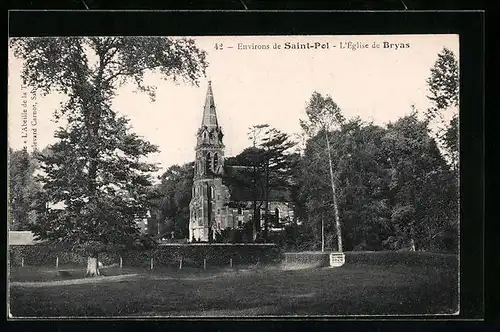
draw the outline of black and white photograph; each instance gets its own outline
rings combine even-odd
[[[7,307],[9,319],[108,318],[285,317],[457,316],[460,312],[460,224],[459,169],[460,50],[458,34],[276,35],[10,37],[8,47],[8,197]]]

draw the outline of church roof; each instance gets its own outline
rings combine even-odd
[[[203,114],[202,124],[201,127],[205,126],[209,128],[218,127],[218,123],[217,118],[215,105],[212,88],[211,83],[211,81],[208,81],[208,87],[205,102]]]
[[[223,180],[224,183],[228,188],[230,192],[230,201],[251,201],[254,199],[254,195],[251,189],[252,185],[251,178],[249,177],[248,168],[244,166],[233,166],[225,165],[224,172],[225,176]],[[291,190],[288,188],[270,188],[269,197],[269,201],[284,202],[291,201]],[[259,191],[255,198],[258,200],[264,200],[264,193]]]
[[[230,200],[234,202],[241,202],[245,201],[246,202],[253,201],[254,197],[250,190],[242,190],[239,188],[233,186],[229,188],[230,194]],[[291,195],[289,191],[285,189],[271,189],[269,193],[269,202],[291,202]],[[255,197],[257,201],[261,201],[265,200],[264,193],[257,193],[257,197]]]

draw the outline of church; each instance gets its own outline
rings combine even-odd
[[[218,122],[215,102],[211,83],[209,80],[203,111],[202,123],[196,134],[197,139],[195,148],[196,154],[194,165],[194,178],[192,190],[192,197],[189,207],[190,212],[189,229],[189,241],[208,242],[210,238],[215,240],[215,234],[226,228],[241,229],[245,223],[252,221],[253,213],[250,200],[240,197],[236,197],[223,182],[224,170],[224,151],[225,147],[223,141],[224,135],[221,127]],[[293,205],[285,199],[269,201],[269,210],[276,220],[293,220]],[[239,200],[238,208],[231,207],[229,203]],[[264,222],[263,217],[260,222],[261,226]],[[259,215],[263,216],[262,210]]]

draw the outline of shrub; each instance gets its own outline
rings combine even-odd
[[[445,254],[414,251],[416,252],[410,252],[380,251],[378,252],[345,252],[346,260],[346,264],[358,264],[369,265],[390,266],[397,265],[416,266],[439,267],[458,269],[458,256],[454,254]]]
[[[146,234],[142,234],[139,238],[135,240],[132,246],[132,249],[140,250],[147,249],[152,249],[156,247],[157,246],[157,242],[153,236]]]
[[[318,249],[322,246],[319,242],[319,244],[315,241],[314,236],[312,229],[309,225],[303,224],[299,225],[295,223],[289,224],[291,225],[286,225],[282,231],[276,232],[269,232],[268,237],[268,242],[274,243],[279,246],[284,250],[289,251],[304,251]]]

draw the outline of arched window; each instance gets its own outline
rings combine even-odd
[[[211,164],[212,160],[210,154],[211,153],[207,153],[205,163],[205,173],[208,174],[210,173],[211,168]]]
[[[218,155],[219,154],[215,153],[213,159],[213,165],[214,165],[213,167],[214,171],[217,171],[218,163]]]
[[[214,188],[207,183],[206,186],[207,190],[206,192],[207,198],[211,204],[214,200]]]

